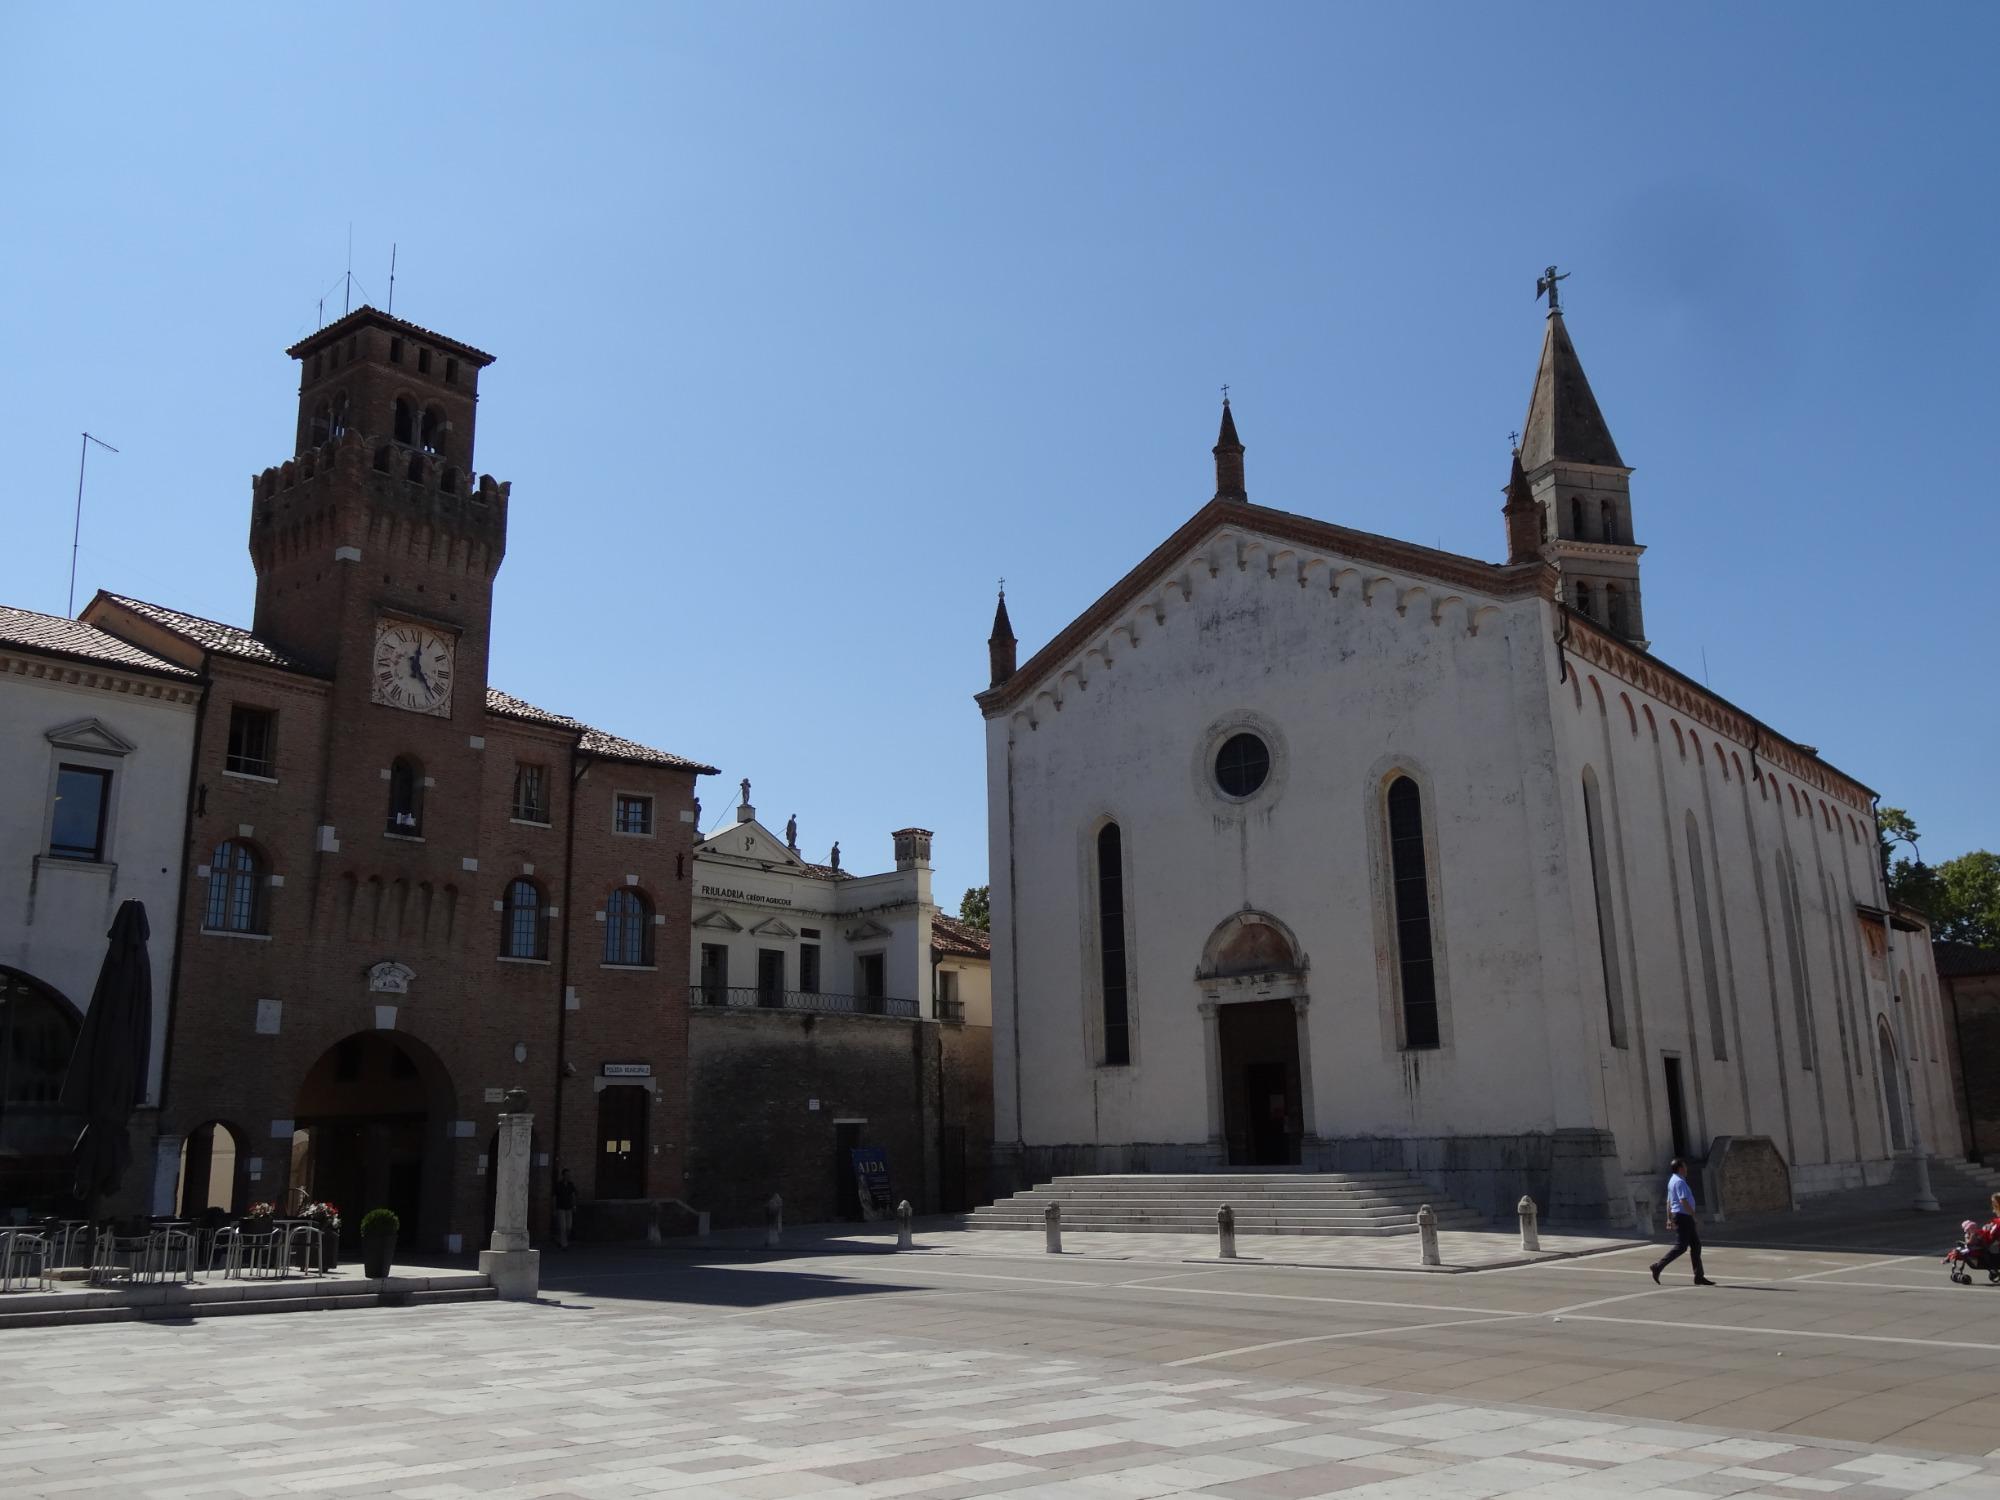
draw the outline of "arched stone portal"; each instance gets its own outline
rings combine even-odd
[[[246,1207],[245,1154],[239,1149],[244,1136],[224,1121],[209,1121],[192,1129],[181,1143],[179,1180],[175,1197],[180,1217],[196,1221],[211,1209],[227,1213],[239,1213]]]
[[[54,988],[19,970],[0,966],[0,1205],[45,1212],[67,1204],[72,1175],[71,1149],[83,1121],[62,1107],[60,1095],[81,1022],[79,1010]]]
[[[1317,1139],[1312,1090],[1308,1025],[1307,960],[1287,926],[1266,914],[1247,910],[1222,922],[1208,938],[1196,977],[1204,1023],[1210,1147],[1219,1166],[1296,1166],[1304,1163]]]
[[[373,1207],[390,1207],[403,1222],[401,1242],[427,1248],[441,1247],[449,1227],[451,1196],[451,1144],[447,1132],[456,1112],[451,1079],[431,1048],[404,1033],[386,1030],[357,1033],[335,1044],[309,1069],[300,1088],[296,1110],[292,1188],[339,1207],[343,1252],[358,1252],[360,1219]]]

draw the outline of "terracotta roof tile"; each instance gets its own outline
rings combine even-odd
[[[295,671],[318,675],[307,664],[276,649],[244,629],[129,597],[107,593],[100,596],[207,651]]]
[[[581,743],[582,750],[599,758],[641,764],[660,766],[702,774],[719,774],[718,768],[616,736],[595,728],[586,728]]]
[[[366,304],[304,337],[285,351],[290,357],[298,358],[363,326],[381,326],[419,338],[476,361],[483,367],[494,362],[495,356],[446,335],[399,318]]]
[[[199,674],[121,640],[90,624],[8,606],[0,606],[0,642],[51,654],[104,663],[182,679],[195,679]]]
[[[933,916],[932,927],[933,937],[932,952],[990,960],[991,947],[990,934],[960,920],[939,913]]]
[[[571,730],[581,734],[587,727],[575,719],[549,711],[528,703],[489,685],[486,694],[486,709],[490,713]]]
[[[2000,951],[1979,948],[1969,944],[1939,940],[1932,945],[1939,976],[1946,978],[1957,978],[2000,974]]]

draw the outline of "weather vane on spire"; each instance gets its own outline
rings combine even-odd
[[[1549,265],[1542,276],[1537,278],[1536,295],[1538,301],[1542,296],[1547,295],[1550,313],[1560,312],[1558,282],[1569,277],[1570,273],[1558,273],[1556,265]]]

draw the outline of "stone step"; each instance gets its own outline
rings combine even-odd
[[[1406,1203],[1415,1206],[1438,1196],[1426,1190],[1413,1189],[1393,1191],[1332,1191],[1262,1194],[1221,1191],[1098,1191],[1081,1188],[1058,1190],[1035,1188],[1014,1196],[1021,1201],[1048,1202],[1096,1201],[1136,1204],[1162,1202],[1187,1203],[1275,1205],[1395,1206]]]
[[[1028,1230],[1044,1226],[1047,1207],[1058,1206],[1063,1227],[1082,1232],[1215,1234],[1217,1211],[1225,1202],[1234,1210],[1238,1233],[1346,1236],[1414,1235],[1419,1208],[1430,1203],[1441,1228],[1481,1227],[1485,1217],[1446,1199],[1409,1173],[1316,1173],[1295,1171],[1263,1173],[1169,1174],[1118,1174],[1060,1177],[973,1212],[968,1227]]]

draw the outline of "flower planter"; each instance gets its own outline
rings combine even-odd
[[[362,1247],[365,1275],[372,1280],[386,1278],[390,1273],[397,1236],[396,1231],[392,1230],[385,1233],[366,1234],[362,1240]]]

